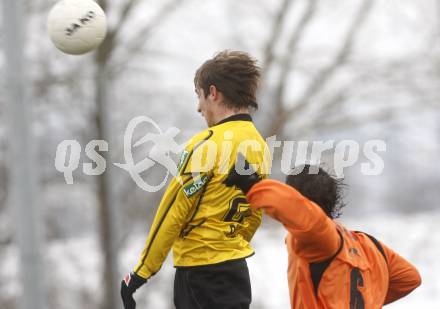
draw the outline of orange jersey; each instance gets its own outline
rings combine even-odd
[[[348,230],[328,217],[320,207],[300,194],[296,189],[275,180],[263,180],[253,186],[246,196],[252,208],[256,209],[263,208],[268,215],[281,222],[289,232],[286,241],[289,256],[288,267],[288,280],[290,293],[291,307],[297,309],[302,308],[306,309],[331,308],[340,309],[344,308],[357,309],[377,309],[406,295],[420,285],[421,281],[420,276],[416,268],[392,250],[381,243],[373,237],[363,233]]]

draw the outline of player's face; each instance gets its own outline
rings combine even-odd
[[[199,88],[196,88],[196,92],[198,99],[198,112],[204,117],[206,122],[209,128],[215,124],[213,108],[213,103],[209,95],[206,98],[203,89]]]

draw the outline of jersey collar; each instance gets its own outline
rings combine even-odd
[[[228,122],[233,121],[248,121],[252,122],[252,118],[251,118],[250,114],[243,113],[241,114],[236,114],[228,117],[222,120],[215,124],[215,126],[218,125]]]

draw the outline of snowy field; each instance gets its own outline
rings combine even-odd
[[[440,212],[432,212],[408,215],[394,215],[362,218],[362,222],[354,217],[342,220],[349,228],[365,231],[374,235],[390,246],[417,266],[422,276],[422,286],[406,298],[386,307],[391,309],[439,308],[440,300],[440,281],[436,278],[440,271],[440,226]],[[100,290],[100,270],[99,257],[96,240],[89,238],[79,238],[61,242],[53,242],[46,250],[46,260],[48,269],[46,275],[49,287],[50,307],[63,309],[96,308]],[[284,245],[285,231],[266,217],[264,227],[259,231],[254,239],[256,255],[248,259],[253,289],[253,308],[282,309],[289,308],[288,291],[286,279],[287,256]],[[138,308],[172,308],[172,284],[174,271],[169,258],[158,274],[147,283],[136,295],[139,304]],[[3,303],[12,303],[19,293],[19,285],[17,279],[17,252],[14,247],[10,247],[0,253],[0,274],[2,279],[0,289]],[[145,235],[136,235],[129,240],[121,255],[121,269],[127,269],[134,265],[145,239]]]

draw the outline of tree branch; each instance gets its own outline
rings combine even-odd
[[[294,106],[282,113],[272,127],[271,131],[271,135],[281,132],[287,120],[293,115],[297,115],[310,105],[309,104],[324,87],[328,82],[342,66],[345,63],[349,56],[353,47],[356,37],[370,13],[374,2],[373,0],[365,0],[358,10],[357,13],[353,19],[352,23],[339,51],[330,65],[325,68],[318,73],[315,78],[306,89],[303,94]]]
[[[278,78],[278,84],[276,88],[275,93],[274,103],[276,107],[276,114],[279,115],[283,114],[285,111],[283,99],[285,92],[291,67],[292,61],[295,55],[295,51],[304,34],[307,27],[311,22],[313,17],[316,12],[317,0],[309,0],[308,5],[301,18],[298,24],[295,28],[288,42],[287,50],[282,59],[280,65],[280,72]]]
[[[318,131],[341,130],[354,128],[358,127],[362,127],[368,124],[369,125],[376,123],[384,123],[389,122],[393,119],[394,107],[387,107],[385,109],[373,112],[369,114],[362,115],[362,117],[357,117],[354,115],[344,115],[340,117],[329,118],[325,121],[319,122],[314,122],[313,129]],[[368,121],[365,120],[368,119]]]
[[[178,7],[179,5],[183,3],[183,0],[171,0],[163,6],[157,14],[151,19],[149,23],[139,30],[138,33],[131,42],[124,43],[124,46],[126,46],[126,54],[132,57],[125,57],[125,59],[119,63],[114,65],[112,69],[117,69],[117,67],[126,65],[128,61],[132,60],[133,55],[137,54],[142,48],[153,30],[162,23],[166,21]]]
[[[277,13],[271,34],[268,41],[266,43],[264,49],[264,58],[262,68],[262,75],[264,76],[270,69],[274,61],[274,49],[279,38],[282,32],[282,28],[286,16],[289,11],[290,7],[294,4],[295,0],[284,0],[280,7],[279,11]]]
[[[121,11],[121,13],[118,22],[116,23],[117,27],[116,26],[114,30],[113,28],[112,34],[115,38],[118,36],[120,31],[123,27],[128,19],[128,17],[130,14],[132,10],[139,1],[140,0],[127,0]]]
[[[127,0],[121,10],[120,17],[119,15],[118,21],[113,29],[109,30],[104,41],[100,46],[96,54],[96,61],[101,64],[106,64],[110,58],[113,52],[116,45],[116,39],[120,31],[123,27],[127,20],[132,10],[138,2],[138,0]],[[99,2],[104,11],[106,11],[108,6],[108,0],[100,0]]]

